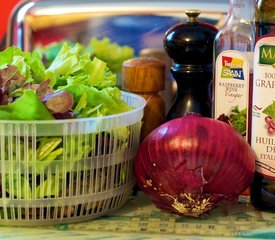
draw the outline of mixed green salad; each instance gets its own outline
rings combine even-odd
[[[125,45],[120,45],[111,41],[107,36],[101,39],[96,38],[92,37],[87,45],[82,45],[82,51],[87,53],[92,57],[90,58],[96,57],[106,62],[108,67],[112,72],[116,73],[120,73],[122,64],[126,60],[134,57],[134,50],[132,47]],[[49,66],[56,57],[63,45],[64,41],[60,41],[62,42],[53,43],[43,47],[37,47],[36,50],[39,51],[43,58],[44,65]],[[73,46],[77,43],[70,41],[66,41],[70,46]]]
[[[110,115],[128,111],[132,109],[121,97],[121,92],[117,85],[117,75],[112,70],[116,71],[120,68],[123,61],[132,56],[133,52],[131,48],[111,43],[107,37],[102,40],[93,38],[87,48],[78,43],[62,42],[30,52],[25,52],[13,45],[0,53],[0,120],[50,120],[94,117]],[[28,164],[28,168],[37,165],[35,175],[30,171],[30,175],[18,174],[15,170],[13,175],[7,174],[5,178],[6,195],[14,198],[51,197],[60,196],[64,180],[69,184],[75,184],[74,176],[68,176],[75,163],[81,160],[116,151],[122,151],[127,148],[131,129],[127,126],[113,131],[108,131],[79,135],[55,136],[43,136],[29,139],[23,138],[17,139],[16,137],[11,141],[4,138],[0,139],[5,144],[0,144],[2,150],[1,158],[12,159],[23,164]],[[122,165],[116,171],[121,174],[119,181],[125,174],[125,170]],[[94,170],[85,173],[86,178],[95,176]],[[62,162],[65,158],[70,162],[66,168]],[[29,155],[26,162],[26,151]],[[55,171],[50,170],[54,166]],[[116,143],[116,146],[110,146]],[[90,185],[84,182],[86,186]]]
[[[59,50],[55,49],[56,54],[47,67],[44,63],[42,51],[24,52],[16,47],[10,47],[0,53],[0,119],[11,120],[42,120],[91,117],[102,116],[124,112],[130,110],[129,106],[125,102],[121,100],[121,93],[117,86],[117,75],[110,70],[105,61],[97,57],[81,44],[71,44],[63,42]],[[124,57],[124,51],[121,55],[117,53],[118,63],[112,58],[117,65],[110,65],[116,68]],[[50,47],[45,52],[46,56],[52,52]],[[101,41],[92,40],[91,41],[100,45]],[[110,50],[115,48],[112,44]],[[27,105],[29,111],[25,111]]]

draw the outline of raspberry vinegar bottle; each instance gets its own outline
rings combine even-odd
[[[214,40],[214,64],[215,72],[213,84],[213,117],[226,122],[231,125],[247,139],[247,122],[249,103],[249,90],[253,74],[253,53],[255,42],[255,33],[254,18],[255,0],[230,0],[230,9],[224,26],[219,31]]]

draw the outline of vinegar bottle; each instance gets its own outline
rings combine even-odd
[[[225,25],[220,29],[214,40],[214,65],[213,100],[212,114],[214,118],[225,121],[230,124],[246,138],[247,138],[247,121],[248,113],[249,91],[249,87],[253,72],[253,53],[255,42],[255,31],[254,20],[255,0],[230,0],[230,8]]]
[[[251,132],[250,143],[256,154],[256,171],[251,190],[251,202],[256,209],[275,212],[275,67],[275,0],[262,0],[257,2],[256,11],[256,33],[257,41],[255,46],[254,61],[254,77],[252,89],[251,112],[251,124],[250,128]]]

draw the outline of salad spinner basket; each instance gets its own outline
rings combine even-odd
[[[146,103],[144,99],[134,94],[123,92],[122,97],[134,109],[128,112],[109,116],[83,119],[44,121],[0,121],[0,225],[47,225],[78,222],[95,218],[104,215],[121,207],[128,199],[132,192],[135,181],[133,173],[133,163],[139,144],[141,122],[143,115],[143,109]]]

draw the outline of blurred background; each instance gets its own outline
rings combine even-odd
[[[0,22],[0,46],[2,50],[4,46],[5,35],[7,30],[8,19],[11,12],[14,7],[20,0],[8,0],[10,1],[5,1],[5,5],[4,3],[1,7]]]
[[[82,0],[79,1],[49,0],[27,1],[21,0],[10,0],[5,3],[1,10],[0,21],[0,29],[1,49],[11,45],[16,45],[26,50],[31,50],[37,46],[46,45],[53,42],[64,40],[77,41],[86,44],[92,36],[99,38],[108,37],[115,43],[129,45],[134,48],[137,53],[144,48],[162,46],[162,38],[166,30],[173,25],[186,20],[184,10],[189,9],[197,9],[201,10],[200,21],[204,21],[213,24],[219,28],[223,23],[229,6],[229,0],[203,0],[159,1],[155,0],[151,1],[107,0],[92,0],[88,1]]]

